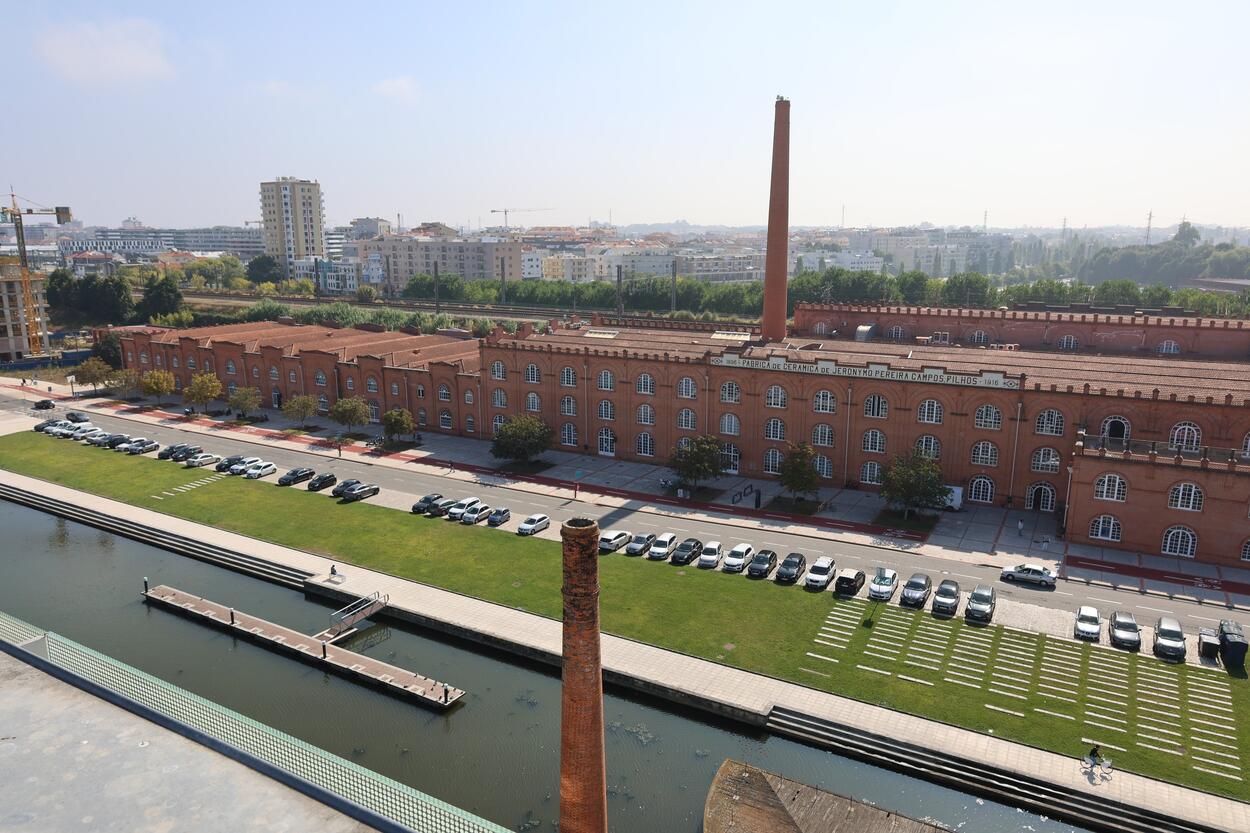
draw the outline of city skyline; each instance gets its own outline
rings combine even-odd
[[[988,210],[990,227],[1144,225],[1149,210],[1160,227],[1181,219],[1230,226],[1250,225],[1240,194],[1250,163],[1236,145],[1250,118],[1224,106],[1220,130],[1205,129],[1185,113],[1213,112],[1247,86],[1248,70],[1221,61],[1250,17],[1244,8],[1226,5],[1218,29],[1197,18],[1175,19],[1166,6],[1056,7],[1042,20],[1021,11],[969,4],[952,13],[899,3],[886,11],[793,5],[783,13],[695,6],[622,18],[584,7],[503,8],[470,23],[444,8],[396,9],[348,20],[325,11],[291,15],[289,7],[224,7],[211,19],[149,4],[114,4],[109,11],[71,3],[15,10],[12,28],[20,82],[11,89],[12,106],[32,125],[10,137],[8,157],[23,163],[0,171],[19,194],[42,203],[71,203],[86,222],[113,226],[132,214],[155,226],[233,225],[258,218],[255,182],[288,175],[320,181],[331,226],[359,216],[403,217],[406,224],[435,219],[471,228],[501,224],[496,208],[550,208],[510,216],[511,225],[666,222],[681,218],[698,225],[762,226],[767,188],[767,109],[779,92],[795,102],[791,219],[794,226],[839,226],[845,204],[847,226],[979,225]],[[267,43],[320,43],[303,64]],[[444,35],[459,26],[477,26],[472,49]]]

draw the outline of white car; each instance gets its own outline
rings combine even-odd
[[[246,470],[244,474],[245,478],[250,479],[256,479],[276,473],[277,469],[275,463],[264,461],[259,461]]]
[[[834,575],[834,560],[827,556],[820,556],[813,564],[809,570],[805,580],[805,585],[810,588],[822,590],[828,586]]]
[[[208,465],[214,465],[222,459],[219,455],[204,452],[193,456],[183,463],[188,468],[193,468],[202,467]]]
[[[480,521],[486,520],[493,508],[484,503],[479,503],[463,511],[461,517],[461,523],[470,525],[474,525]]]
[[[84,439],[102,430],[90,423],[84,423],[78,425],[76,429],[64,435],[75,440],[79,440]]]
[[[518,526],[517,534],[523,536],[533,535],[538,532],[549,528],[550,524],[550,519],[547,515],[541,514],[536,514],[528,517]]]
[[[741,543],[731,549],[729,553],[725,555],[723,568],[724,572],[742,572],[756,551],[752,545]]]
[[[1047,568],[1036,564],[1023,564],[1015,566],[1003,568],[1000,575],[1001,580],[1008,582],[1027,582],[1054,588],[1057,578],[1054,572]]]
[[[141,437],[135,437],[112,448],[116,452],[128,453],[135,445],[145,444],[148,442],[147,438]]]
[[[1096,642],[1100,640],[1101,634],[1101,620],[1097,609],[1092,606],[1081,606],[1077,611],[1074,628],[1074,636],[1079,639],[1091,640]]]
[[[599,548],[600,552],[615,552],[628,543],[632,536],[629,532],[618,530],[611,530],[601,534],[599,541]]]
[[[677,536],[673,533],[664,533],[656,538],[647,554],[647,558],[653,560],[665,560],[669,558],[677,543]]]
[[[892,598],[898,586],[898,575],[895,570],[883,567],[877,567],[869,586],[868,598],[872,600],[888,601]]]
[[[709,541],[704,545],[704,549],[697,562],[698,568],[710,569],[714,569],[719,566],[723,555],[723,550],[721,542],[717,541]]]
[[[75,435],[77,440],[87,442],[97,437],[106,437],[111,435],[110,432],[98,427],[94,427],[84,432],[79,432]]]
[[[230,467],[229,472],[232,475],[243,475],[251,468],[257,464],[264,462],[260,457],[249,456],[251,457],[245,457],[236,464]]]
[[[448,519],[458,521],[462,519],[466,511],[475,507],[482,503],[481,499],[474,497],[468,497],[457,501],[448,511],[447,515]]]

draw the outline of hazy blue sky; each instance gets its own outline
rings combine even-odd
[[[15,3],[6,7],[0,182],[42,203],[67,203],[88,223],[116,223],[132,213],[150,224],[238,223],[258,217],[258,182],[282,174],[321,180],[331,223],[365,215],[490,225],[492,207],[553,208],[513,219],[527,224],[583,222],[590,217],[623,223],[686,219],[695,223],[755,224],[765,222],[773,99],[779,92],[793,99],[792,224],[837,224],[844,204],[850,225],[978,224],[987,208],[991,225],[1141,224],[1152,207],[1159,225],[1180,219],[1250,225],[1250,62],[1247,57],[1250,3],[1059,2],[1037,3],[648,3],[272,3]]]

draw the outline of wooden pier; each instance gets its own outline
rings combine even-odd
[[[395,695],[415,700],[430,707],[442,710],[452,708],[466,693],[462,690],[418,674],[333,645],[329,642],[239,611],[168,586],[160,585],[144,591],[144,600],[224,630],[273,650],[290,655],[350,679],[365,682]]]

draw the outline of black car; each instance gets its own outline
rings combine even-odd
[[[680,543],[671,557],[670,563],[678,565],[687,565],[698,559],[702,554],[704,547],[703,542],[697,539],[691,538],[687,538]]]
[[[769,550],[761,550],[753,556],[747,568],[747,576],[753,578],[767,578],[777,566],[777,556],[776,552]]]
[[[361,482],[357,483],[344,491],[340,498],[345,502],[361,500],[368,497],[375,496],[380,493],[380,487],[375,484],[369,484]]]
[[[915,573],[903,587],[900,597],[900,605],[910,605],[922,608],[927,601],[932,589],[932,583],[930,578],[927,574]]]
[[[309,483],[307,489],[314,492],[322,490],[337,483],[337,476],[331,473],[322,473],[312,478]]]
[[[433,505],[443,499],[443,495],[438,493],[432,493],[424,496],[412,505],[411,512],[415,514],[424,514],[428,512]]]
[[[785,583],[792,583],[798,580],[806,570],[806,557],[801,553],[794,552],[789,554],[781,563],[775,577],[775,581]]]
[[[55,404],[52,400],[44,399],[34,403],[33,408],[36,410],[51,410],[55,408]]]
[[[171,459],[173,455],[181,451],[190,447],[187,443],[180,443],[167,446],[158,453],[157,457],[162,460]],[[244,458],[240,457],[235,462],[241,461]]]
[[[445,498],[437,501],[429,507],[427,514],[431,517],[442,517],[446,516],[448,512],[457,502],[454,498]]]
[[[215,466],[215,471],[221,473],[228,473],[231,467],[239,463],[244,459],[244,455],[231,455],[218,462]]]
[[[128,435],[122,434],[114,434],[109,436],[107,440],[103,445],[108,448],[115,449],[120,445],[130,442],[133,438]]]
[[[353,488],[358,485],[362,485],[363,481],[356,479],[347,479],[337,484],[332,491],[332,497],[342,497],[348,490]]]
[[[315,471],[311,468],[307,467],[298,467],[290,470],[280,477],[277,481],[278,485],[283,486],[293,485],[299,483],[309,480],[315,475]]]
[[[863,570],[843,569],[838,571],[834,581],[833,592],[838,595],[848,597],[855,596],[862,588],[867,578]]]
[[[203,447],[196,445],[187,445],[171,455],[170,459],[175,462],[184,462],[194,456],[203,452]]]
[[[90,421],[90,417],[82,412],[72,411],[66,413],[65,418],[75,423],[85,423]]]
[[[50,419],[39,422],[33,427],[33,431],[42,433],[50,426],[60,421],[59,419]]]

